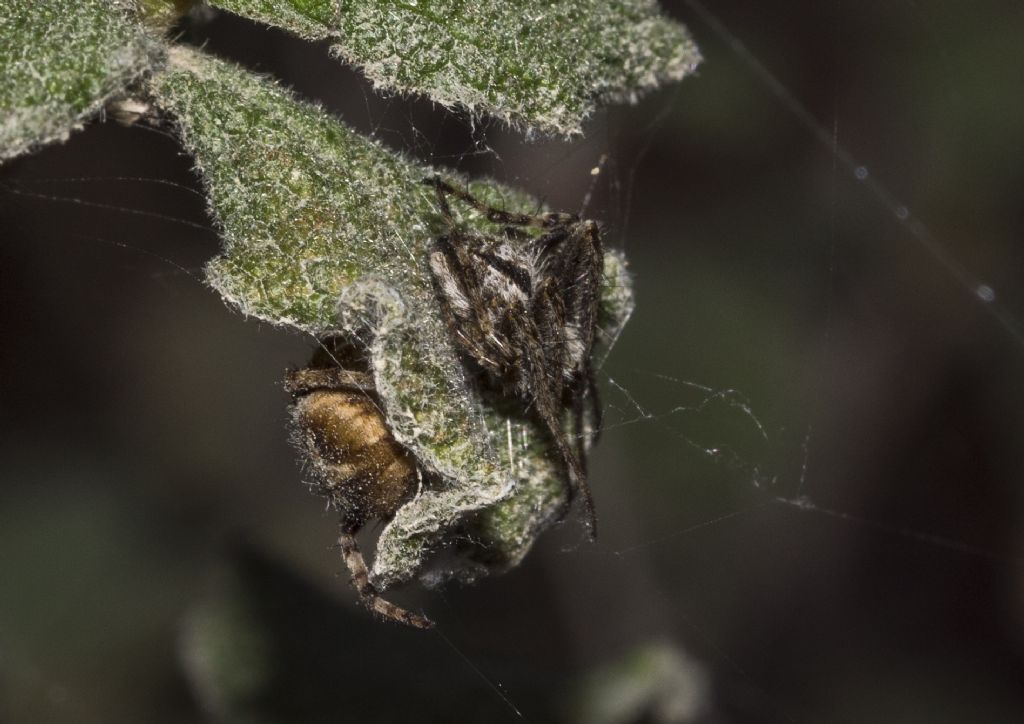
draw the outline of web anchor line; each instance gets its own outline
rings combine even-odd
[[[682,0],[746,65],[753,73],[798,121],[813,135],[856,180],[860,181],[909,233],[915,241],[964,289],[983,305],[987,313],[1000,325],[1019,347],[1024,348],[1024,328],[1016,317],[1003,305],[998,302],[996,289],[970,271],[935,235],[923,221],[918,218],[884,185],[872,177],[867,167],[861,164],[844,148],[839,146],[830,130],[821,124],[785,85],[761,63],[734,33],[698,0]]]

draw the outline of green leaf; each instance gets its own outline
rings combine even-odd
[[[109,99],[123,90],[158,61],[162,54],[162,42],[146,33],[133,17],[134,4],[112,0],[8,0],[0,16],[0,161],[31,151],[47,143],[65,140],[71,132],[100,110]]]
[[[684,722],[706,721],[710,699],[709,674],[682,650],[663,642],[652,642],[635,647],[619,658],[586,673],[572,689],[569,700],[571,704],[567,721],[582,724],[625,724],[639,721]]]
[[[332,39],[334,52],[346,62],[359,67],[382,90],[425,95],[441,105],[466,109],[475,116],[489,114],[524,129],[569,136],[581,133],[583,123],[599,102],[635,100],[641,93],[691,73],[700,60],[699,52],[683,26],[662,16],[653,0],[430,0],[213,0],[212,5],[286,29],[310,40]]]
[[[227,300],[248,315],[317,335],[339,330],[364,341],[370,353],[375,381],[391,431],[444,484],[427,489],[403,507],[382,532],[373,568],[377,584],[383,587],[414,576],[470,575],[513,565],[565,505],[564,476],[543,442],[547,436],[533,423],[488,407],[468,385],[437,301],[428,262],[434,239],[444,231],[433,189],[421,182],[439,171],[417,164],[348,128],[316,107],[299,101],[282,88],[243,69],[186,48],[174,48],[167,68],[150,81],[155,104],[173,116],[206,187],[211,212],[223,235],[225,252],[207,267],[208,280]],[[610,344],[631,308],[632,300],[621,257],[607,253],[602,342]],[[455,552],[462,558],[457,570],[430,572],[424,568],[429,552],[450,541],[454,530],[473,526],[476,540]],[[492,182],[477,181],[469,189],[485,202],[514,210],[535,210],[541,206],[529,196]],[[491,233],[494,227],[475,210],[460,207],[460,225]],[[464,184],[453,172],[440,171],[448,179]]]

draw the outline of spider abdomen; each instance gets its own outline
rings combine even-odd
[[[403,504],[416,493],[420,475],[413,456],[393,437],[375,392],[374,381],[358,348],[344,338],[324,338],[309,367],[288,373],[284,386],[292,396],[292,440],[304,458],[318,489],[342,514],[338,541],[354,587],[364,604],[379,615],[420,628],[429,628],[433,625],[429,619],[384,600],[371,580],[370,573],[359,547],[356,535],[369,519],[391,519]]]
[[[304,454],[320,492],[348,514],[362,520],[390,518],[415,491],[418,479],[416,467],[411,455],[394,439],[376,402],[366,390],[345,388],[343,379],[319,381],[311,378],[331,375],[342,379],[345,371],[307,370],[291,374],[286,384],[294,396],[292,411],[293,441]]]

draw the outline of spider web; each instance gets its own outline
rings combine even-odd
[[[577,520],[547,534],[520,569],[470,588],[408,596],[441,622],[440,635],[411,638],[333,602],[346,597],[329,544],[334,523],[304,491],[283,438],[284,399],[269,382],[306,359],[310,342],[236,319],[197,280],[216,246],[185,159],[158,133],[101,126],[3,170],[4,255],[4,480],[0,545],[7,579],[20,582],[0,597],[0,701],[12,719],[177,721],[229,703],[180,682],[184,621],[255,621],[252,631],[288,631],[296,646],[250,635],[243,661],[257,661],[266,646],[319,686],[301,689],[311,702],[290,720],[348,706],[370,721],[427,703],[466,720],[560,720],[570,691],[594,671],[652,647],[672,651],[676,663],[620,690],[647,692],[638,707],[657,721],[1011,721],[1024,710],[1017,684],[1021,677],[1021,380],[1020,102],[1010,86],[1023,16],[989,5],[899,3],[868,10],[838,3],[800,3],[789,16],[739,2],[704,5],[684,0],[667,8],[691,27],[707,58],[699,77],[633,108],[614,109],[596,119],[581,144],[523,143],[498,127],[471,127],[422,103],[381,98],[303,44],[238,22],[210,30],[216,50],[277,74],[370,133],[429,160],[519,183],[557,208],[578,209],[602,153],[612,158],[598,178],[588,214],[611,222],[610,241],[627,249],[636,277],[639,309],[601,372],[607,421],[591,466],[603,537],[590,546]],[[270,700],[294,696],[290,678],[240,665],[250,681],[275,683]],[[314,622],[297,633],[251,600],[254,596]],[[242,538],[268,554],[221,556],[225,538]],[[657,708],[683,690],[692,695],[690,708]],[[117,652],[103,672],[92,671],[100,650]],[[70,599],[80,604],[77,617],[55,602]]]

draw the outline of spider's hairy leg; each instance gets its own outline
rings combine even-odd
[[[570,404],[577,421],[576,428],[582,442],[583,436],[583,408],[589,403],[593,433],[593,443],[598,439],[603,421],[592,357],[603,276],[603,252],[601,242],[601,228],[597,222],[584,221],[567,228],[555,229],[537,238],[535,244],[546,273],[553,278],[565,305],[565,318],[571,329],[570,340],[564,365],[568,387],[571,392]]]
[[[452,211],[447,199],[447,194],[449,191],[454,192],[451,186],[444,182],[438,177],[434,176],[423,180],[422,183],[434,188],[438,206],[445,221],[449,226],[454,226],[454,221]]]
[[[582,333],[583,353],[582,359],[589,363],[597,321],[603,273],[603,254],[600,226],[591,220],[577,223],[568,229],[557,229],[540,236],[535,242],[540,253],[545,270],[557,280],[558,288],[567,303],[566,315],[568,320]]]
[[[582,415],[585,403],[584,398],[589,399],[592,426],[591,443],[595,444],[599,441],[602,431],[604,418],[595,374],[592,367],[588,365],[582,385],[586,385],[581,389],[579,401],[573,403],[579,407],[579,422],[578,433],[582,442],[583,438]]]
[[[572,414],[575,437],[575,451],[581,473],[577,484],[583,495],[590,511],[593,505],[586,479],[586,443],[588,434],[585,423],[585,412],[589,402],[592,427],[591,437],[595,442],[603,422],[592,360],[603,275],[603,256],[600,226],[591,220],[553,229],[537,238],[535,243],[540,261],[546,277],[545,286],[548,290],[548,296],[560,302],[561,317],[550,321],[538,320],[538,324],[548,337],[552,336],[549,330],[556,324],[560,325],[562,359],[557,362],[564,373],[562,380],[565,402]],[[536,315],[555,303],[550,300],[538,299]]]
[[[549,278],[537,291],[532,319],[520,337],[525,341],[523,374],[525,385],[533,394],[533,401],[538,414],[548,430],[568,470],[570,478],[570,492],[580,492],[584,502],[589,537],[593,540],[597,535],[597,520],[595,507],[584,464],[582,437],[578,437],[576,448],[571,447],[562,421],[564,382],[561,372],[561,354],[565,344],[564,335],[565,322],[564,309],[553,278]],[[577,420],[575,425],[579,434],[581,422]]]
[[[567,224],[578,221],[575,215],[557,212],[552,212],[534,215],[510,212],[487,205],[476,198],[466,191],[454,187],[440,178],[435,176],[424,180],[423,183],[434,187],[437,193],[442,213],[449,222],[452,218],[446,196],[452,196],[465,202],[485,215],[490,222],[512,226],[532,226],[540,228],[550,228]]]
[[[597,538],[597,521],[596,510],[584,463],[582,444],[577,445],[575,450],[568,443],[566,433],[561,423],[561,408],[552,406],[550,399],[538,394],[534,401],[537,412],[551,436],[567,468],[570,477],[569,486],[570,493],[580,493],[583,499],[587,524],[588,535],[592,541]]]
[[[302,395],[319,389],[338,390],[350,390],[371,392],[375,389],[373,380],[371,375],[364,372],[334,367],[335,368],[306,368],[292,371],[287,374],[284,384],[285,390],[293,395]]]
[[[368,569],[357,542],[355,535],[360,526],[356,525],[343,523],[340,530],[339,543],[344,561],[351,574],[352,582],[358,593],[363,604],[372,611],[384,617],[421,629],[433,628],[433,622],[424,616],[408,611],[383,599],[370,581]]]
[[[449,237],[445,236],[438,239],[435,243],[435,249],[430,256],[430,265],[435,279],[440,288],[441,297],[452,316],[460,322],[467,322],[471,320],[473,307],[474,295],[469,283],[468,270],[456,250]]]
[[[464,244],[456,246],[448,236],[437,239],[435,251],[431,254],[430,263],[433,274],[441,292],[440,296],[445,309],[452,335],[468,355],[484,368],[499,378],[505,374],[509,361],[515,356],[496,333],[490,311],[494,305],[484,294],[484,286]]]

